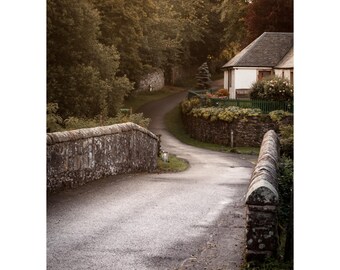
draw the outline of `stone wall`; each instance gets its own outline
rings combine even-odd
[[[279,199],[278,191],[277,174],[279,155],[279,142],[277,134],[272,129],[264,135],[259,154],[258,160],[253,172],[246,196],[246,223],[246,236],[247,240],[246,247],[246,257],[248,261],[253,260],[262,260],[267,257],[274,256],[277,254],[278,242],[278,223],[277,210]]]
[[[184,79],[184,80],[188,78],[195,78],[198,66],[171,66],[166,69],[165,76],[166,84],[171,85],[176,85],[180,84],[180,81]]]
[[[159,69],[156,69],[155,71],[145,75],[140,79],[138,86],[137,92],[146,91],[150,91],[150,85],[152,90],[153,91],[157,91],[163,88],[165,83],[164,73],[163,70]]]
[[[279,131],[279,124],[271,119],[269,115],[253,116],[249,116],[239,120],[234,120],[229,123],[225,121],[218,120],[212,122],[205,119],[183,114],[182,118],[186,131],[191,137],[201,141],[219,144],[227,146],[231,146],[231,142],[233,141],[233,146],[245,146],[260,147],[264,134],[269,130]],[[293,116],[288,116],[282,120],[281,123],[286,124],[293,124]]]
[[[115,125],[51,133],[47,133],[47,191],[52,192],[75,187],[80,186],[88,182],[93,181],[108,176],[117,174],[135,172],[150,172],[155,170],[157,166],[158,142],[158,138],[151,132],[133,123],[124,123]]]

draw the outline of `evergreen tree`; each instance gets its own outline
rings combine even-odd
[[[211,76],[207,62],[204,62],[198,69],[198,71],[196,75],[197,84],[197,88],[200,89],[206,89],[210,87],[211,81]]]

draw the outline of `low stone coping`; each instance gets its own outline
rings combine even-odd
[[[148,135],[158,141],[158,137],[150,131],[136,124],[131,122],[126,122],[128,123],[116,124],[107,126],[103,126],[91,128],[86,128],[68,131],[49,133],[47,133],[47,145],[50,145],[63,142],[81,140],[79,139],[84,139],[92,137],[98,137],[106,135],[121,133],[130,131],[134,130],[142,132]]]
[[[264,136],[261,146],[259,157],[251,178],[251,180],[246,196],[246,204],[251,205],[277,205],[279,200],[278,192],[277,190],[278,186],[277,181],[277,172],[279,156],[279,140],[277,134],[273,130],[269,130]]]

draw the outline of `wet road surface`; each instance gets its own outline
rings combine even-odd
[[[183,173],[157,174],[138,174],[120,175],[106,178],[76,189],[49,196],[47,208],[47,269],[161,269],[219,269],[239,269],[243,256],[245,234],[244,205],[243,201],[256,157],[222,153],[197,148],[182,144],[167,132],[162,120],[165,113],[170,110],[187,95],[181,93],[149,104],[140,109],[148,117],[152,118],[150,129],[156,134],[162,134],[162,148],[190,162],[190,168]]]

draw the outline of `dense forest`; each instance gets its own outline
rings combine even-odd
[[[115,116],[122,105],[124,98],[134,91],[140,77],[156,68],[168,69],[178,65],[199,65],[206,61],[219,61],[223,63],[232,57],[249,43],[265,31],[276,31],[293,32],[293,0],[159,0],[47,0],[47,102],[57,104],[59,109],[58,113],[64,118],[72,116],[80,117]]]

